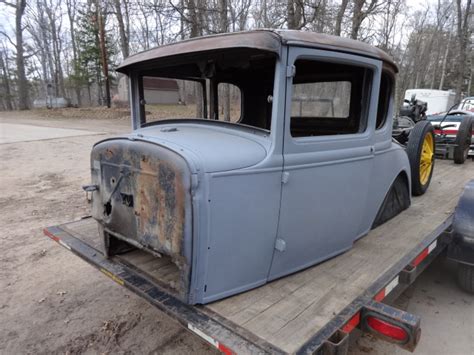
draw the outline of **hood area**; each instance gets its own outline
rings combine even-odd
[[[168,123],[162,123],[142,128],[131,133],[127,138],[147,141],[161,145],[175,151],[179,154],[196,163],[197,168],[202,169],[207,173],[228,171],[240,169],[256,165],[266,157],[271,144],[269,133],[251,128],[242,127],[234,124],[222,124],[206,121],[202,122],[176,121]]]

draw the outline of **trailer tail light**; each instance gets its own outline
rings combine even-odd
[[[368,316],[366,320],[366,324],[372,330],[397,342],[403,343],[407,341],[409,337],[408,332],[403,328],[372,316]]]

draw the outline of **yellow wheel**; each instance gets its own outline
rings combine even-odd
[[[412,194],[416,196],[424,194],[428,188],[433,172],[434,166],[435,146],[434,131],[433,127],[429,121],[422,120],[416,123],[409,136],[406,151],[410,162],[412,186]]]
[[[430,178],[433,167],[434,147],[434,140],[432,134],[426,134],[423,142],[421,155],[420,159],[419,178],[422,185],[426,184]]]

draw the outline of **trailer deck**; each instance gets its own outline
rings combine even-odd
[[[224,352],[256,352],[311,353],[321,348],[323,342],[331,337],[339,328],[348,333],[359,324],[361,309],[372,301],[377,302],[383,300],[390,292],[410,283],[409,273],[414,270],[421,271],[427,263],[444,249],[443,239],[451,224],[452,214],[464,186],[474,175],[474,164],[455,165],[452,161],[436,161],[431,187],[425,195],[413,198],[411,207],[393,219],[375,229],[355,243],[352,249],[347,252],[320,264],[252,290],[203,306],[187,306],[169,294],[160,280],[173,277],[174,267],[166,258],[159,259],[145,252],[138,250],[108,259],[101,254],[101,245],[95,220],[89,218],[59,226],[44,229],[47,235],[98,268],[113,280],[137,293]]]

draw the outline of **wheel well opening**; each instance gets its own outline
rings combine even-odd
[[[408,177],[406,171],[401,171],[394,180],[385,196],[385,197],[373,223],[372,228],[373,229],[391,219],[409,207],[410,203],[410,190]]]
[[[400,178],[402,179],[405,185],[408,190],[409,195],[410,193],[410,186],[407,173],[405,172],[407,171],[402,170],[397,176],[395,180],[394,181]]]

